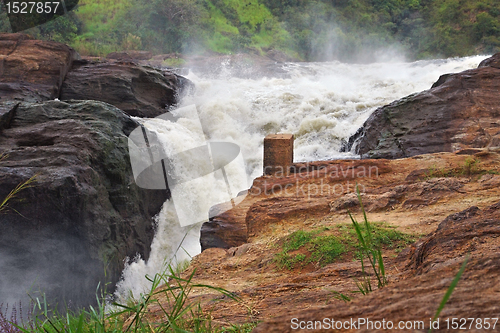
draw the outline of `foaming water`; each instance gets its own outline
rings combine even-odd
[[[421,61],[410,63],[377,63],[365,65],[344,64],[337,62],[315,63],[290,63],[277,65],[290,74],[289,78],[264,77],[260,79],[244,79],[232,77],[228,71],[216,79],[203,77],[191,72],[186,76],[196,84],[196,92],[184,98],[180,106],[196,105],[203,133],[193,130],[188,120],[176,126],[159,121],[146,121],[145,126],[163,136],[166,145],[176,145],[176,152],[191,148],[208,140],[226,141],[238,144],[246,164],[246,175],[237,174],[242,184],[262,174],[263,138],[269,133],[293,133],[295,137],[295,162],[355,157],[352,153],[339,153],[341,143],[357,131],[375,109],[405,96],[428,89],[442,74],[457,72],[476,67],[486,56],[476,56],[442,60]],[[199,237],[200,223],[182,228],[178,222],[172,201],[167,201],[156,219],[157,229],[152,245],[150,257],[147,262],[139,258],[126,265],[122,280],[118,285],[116,294],[121,300],[131,295],[136,298],[150,288],[150,283],[144,276],[152,276],[164,269],[166,263],[175,263],[200,253]],[[201,181],[193,187],[191,194],[200,197],[220,196],[223,202],[227,192],[223,185],[214,188]],[[193,207],[193,209],[203,209],[208,220],[208,207]]]

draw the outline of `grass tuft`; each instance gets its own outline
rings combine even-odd
[[[35,174],[27,180],[19,184],[12,190],[9,193],[0,203],[0,214],[5,212],[9,209],[10,209],[16,212],[21,215],[18,211],[9,206],[9,202],[10,202],[23,190],[31,187],[32,183],[36,181],[37,174]],[[0,159],[1,161],[1,156]]]
[[[465,270],[467,264],[469,260],[469,254],[468,254],[465,259],[460,269],[456,275],[453,280],[442,299],[434,316],[432,322],[435,322],[438,318],[440,314],[457,285],[461,277]],[[432,327],[431,327],[428,332],[432,333],[433,329]]]
[[[482,168],[480,160],[475,157],[468,156],[461,165],[455,168],[448,169],[446,168],[438,168],[432,165],[425,174],[425,180],[428,180],[432,178],[449,177],[472,177],[476,175],[493,174],[500,174],[500,172],[496,170]]]
[[[372,228],[370,223],[367,218],[366,212],[362,203],[360,192],[358,187],[356,185],[356,191],[363,215],[364,220],[363,229],[361,226],[355,219],[349,211],[350,218],[356,231],[360,247],[362,271],[363,278],[361,282],[357,281],[356,283],[360,292],[364,295],[372,291],[371,280],[365,270],[364,257],[368,258],[371,267],[376,277],[379,288],[385,287],[388,283],[380,245],[375,242],[372,233]]]
[[[284,268],[291,270],[297,267],[303,267],[310,263],[317,265],[322,267],[335,261],[342,258],[346,253],[353,253],[355,258],[360,259],[363,255],[363,245],[358,241],[356,227],[352,224],[341,224],[331,228],[326,228],[310,231],[299,230],[286,237],[282,243],[282,250],[275,255],[274,260],[280,270]],[[399,250],[414,242],[419,236],[404,233],[397,230],[392,226],[381,222],[377,223],[371,223],[369,227],[373,246]],[[359,226],[361,233],[366,235],[367,231],[365,223]]]
[[[192,281],[195,274],[195,270],[186,278],[181,278],[174,268],[169,266],[168,271],[162,274],[157,274],[152,278],[148,277],[152,284],[148,293],[144,295],[134,304],[125,304],[113,303],[113,308],[106,304],[106,295],[97,298],[97,306],[75,311],[67,310],[65,314],[52,309],[45,297],[33,299],[33,309],[29,322],[19,323],[15,315],[7,321],[0,305],[0,326],[2,332],[17,333],[39,332],[48,333],[88,333],[149,332],[250,332],[256,324],[252,323],[241,325],[234,325],[229,328],[220,328],[213,325],[211,317],[203,312],[200,303],[191,299],[192,292],[196,289],[207,289],[215,291],[233,300],[239,301],[239,297],[224,289],[202,284],[197,284]],[[151,308],[158,309],[157,314],[153,316],[149,313]]]

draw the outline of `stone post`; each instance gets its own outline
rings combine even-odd
[[[272,134],[264,137],[264,175],[284,176],[288,174],[293,162],[293,146],[294,138],[292,134]]]

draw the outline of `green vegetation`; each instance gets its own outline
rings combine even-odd
[[[7,194],[7,196],[1,201],[0,202],[0,214],[5,212],[10,209],[11,209],[20,214],[19,212],[9,206],[9,202],[10,202],[23,190],[28,188],[32,186],[32,183],[36,181],[36,177],[39,176],[35,174],[31,177],[25,181],[19,184]],[[0,154],[0,162],[8,157],[8,155],[4,154]]]
[[[456,275],[453,280],[442,299],[431,322],[435,322],[438,318],[440,314],[447,302],[453,292],[465,270],[467,264],[469,260],[469,258],[470,252],[466,257],[460,269]],[[431,327],[428,332],[432,333],[433,329],[432,327]]]
[[[349,211],[350,218],[356,231],[360,248],[362,271],[363,279],[361,282],[357,281],[356,283],[360,292],[364,295],[372,291],[371,278],[366,274],[364,263],[364,257],[368,258],[372,269],[375,274],[378,284],[378,288],[384,287],[388,282],[385,271],[385,266],[383,260],[380,242],[378,242],[373,232],[372,233],[373,228],[367,217],[360,195],[359,189],[356,185],[356,191],[363,215],[364,222],[361,226],[352,215]]]
[[[372,223],[368,225],[366,224],[358,225],[341,224],[331,228],[327,227],[312,231],[306,231],[300,230],[293,233],[286,237],[281,245],[282,250],[275,255],[275,261],[279,268],[291,269],[311,263],[321,266],[324,266],[341,258],[347,253],[354,253],[355,258],[361,259],[366,256],[366,246],[370,245],[365,241],[365,247],[358,239],[358,229],[365,238],[371,237],[370,243],[373,248],[377,248],[384,247],[398,250],[415,241],[418,236],[403,233],[384,223]]]
[[[415,59],[492,53],[500,51],[500,2],[492,0],[304,0],[81,0],[76,11],[40,26],[26,31],[36,37],[55,40],[70,44],[83,54],[92,55],[104,55],[113,51],[128,49],[148,50],[158,53],[191,53],[214,52],[222,53],[251,52],[263,54],[271,50],[277,50],[291,56],[306,60],[374,61],[378,52],[394,51]],[[0,31],[9,31],[5,14],[1,14]]]
[[[428,170],[425,174],[425,179],[429,180],[428,179],[440,177],[472,177],[476,175],[493,174],[500,174],[500,172],[496,170],[482,168],[480,160],[474,157],[470,156],[465,159],[462,165],[458,166],[459,167],[449,169],[445,168],[438,168],[434,166],[428,169]]]
[[[69,310],[64,314],[51,310],[45,298],[35,300],[33,310],[30,314],[29,320],[23,323],[12,322],[8,323],[5,319],[5,315],[0,312],[0,327],[9,332],[36,332],[53,333],[66,332],[70,333],[141,332],[211,332],[216,333],[223,332],[244,333],[249,332],[255,327],[257,323],[249,323],[222,328],[213,326],[211,317],[203,312],[199,303],[189,298],[193,290],[198,288],[214,290],[233,300],[239,300],[236,296],[226,290],[206,285],[193,283],[194,272],[184,279],[178,276],[171,266],[168,272],[161,274],[157,274],[150,280],[152,284],[149,292],[137,301],[126,305],[114,303],[113,309],[109,309],[105,301],[105,294],[97,298],[98,306],[79,310],[75,312]],[[159,312],[156,316],[147,316],[148,310],[152,307],[158,308]],[[159,288],[163,283],[164,287]]]

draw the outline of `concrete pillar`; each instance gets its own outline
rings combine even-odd
[[[264,137],[264,175],[269,175],[282,176],[288,174],[293,162],[293,146],[294,138],[292,134],[272,134]]]

